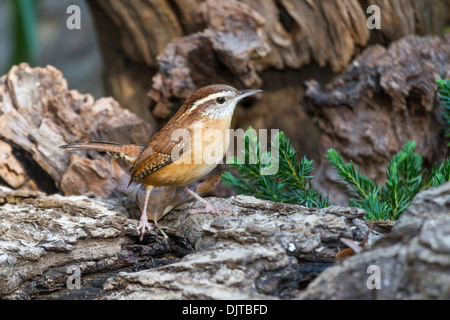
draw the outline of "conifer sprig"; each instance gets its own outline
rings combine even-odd
[[[328,201],[328,194],[325,198],[318,190],[314,189],[311,183],[313,167],[313,161],[303,157],[299,162],[296,158],[296,152],[283,132],[279,132],[272,140],[272,147],[277,146],[269,151],[260,153],[261,145],[256,135],[245,135],[245,148],[237,151],[241,153],[241,159],[247,160],[243,164],[238,162],[239,157],[232,157],[228,164],[236,171],[235,175],[228,171],[222,173],[222,182],[231,187],[239,194],[253,195],[258,198],[279,202],[299,204],[308,207],[318,207],[322,208],[330,205]],[[269,168],[272,164],[266,160],[271,159],[271,152],[275,152],[274,149],[278,152],[275,156],[279,159],[278,170],[275,174],[269,175],[260,174],[263,170]],[[248,163],[248,159],[256,159],[256,163]],[[251,127],[246,131],[248,132],[253,129]],[[257,147],[252,149],[252,145]]]
[[[450,180],[450,157],[436,170],[436,164],[430,174],[422,167],[423,160],[421,155],[414,152],[417,144],[413,141],[408,141],[402,150],[392,158],[386,170],[386,177],[385,186],[380,188],[375,182],[355,169],[352,162],[345,164],[343,159],[337,151],[331,148],[325,156],[336,172],[347,187],[352,196],[349,201],[351,206],[355,206],[365,209],[367,213],[366,219],[373,220],[383,220],[387,219],[396,220],[399,216],[410,204],[418,192],[432,186],[436,186]]]
[[[328,195],[325,197],[311,185],[313,166],[313,161],[303,157],[300,161],[296,159],[296,152],[282,131],[271,141],[274,150],[260,153],[261,145],[256,135],[245,135],[245,146],[240,152],[241,159],[246,159],[245,163],[238,163],[238,157],[233,157],[229,163],[236,173],[226,172],[222,173],[222,181],[240,194],[252,195],[258,198],[279,202],[299,204],[309,207],[317,207],[321,208],[330,206]],[[334,149],[329,149],[325,157],[338,175],[340,180],[350,194],[349,205],[367,210],[365,219],[372,220],[396,220],[400,215],[411,203],[417,193],[430,187],[435,187],[450,180],[450,158],[446,159],[439,167],[435,164],[430,172],[422,168],[423,164],[422,156],[414,151],[417,145],[414,141],[408,141],[402,150],[393,157],[387,167],[385,185],[381,187],[374,181],[360,171],[352,162],[346,163],[340,154]],[[278,172],[271,175],[265,175],[260,173],[274,165],[267,160],[274,156],[279,160]],[[249,159],[257,160],[249,164]]]
[[[441,103],[444,107],[445,108],[445,112],[443,116],[444,120],[444,125],[445,135],[447,138],[450,137],[450,79],[446,80],[442,79],[437,79],[436,82],[438,86],[439,91],[438,95],[440,99]]]

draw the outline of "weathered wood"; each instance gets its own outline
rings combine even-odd
[[[228,206],[229,210],[221,215],[205,214],[187,215],[186,211],[199,204],[186,204],[163,218],[160,222],[170,237],[167,243],[162,236],[146,235],[143,242],[138,242],[137,220],[128,218],[138,213],[138,208],[130,198],[121,198],[109,200],[94,199],[83,196],[46,196],[39,192],[15,191],[0,187],[0,297],[5,299],[62,298],[68,296],[73,298],[170,299],[186,298],[237,299],[261,298],[265,299],[290,298],[323,270],[334,262],[336,253],[345,246],[338,240],[341,236],[360,242],[368,230],[367,224],[362,218],[364,211],[353,208],[333,207],[321,210],[259,200],[252,197],[239,196],[225,199],[215,198],[208,199],[216,206]],[[66,286],[69,266],[75,266],[81,269],[81,290],[71,290]],[[370,231],[370,243],[382,236],[378,231]],[[173,263],[167,267],[153,268],[168,263]],[[138,273],[132,272],[146,269]]]
[[[352,299],[383,300],[424,300],[431,299],[445,300],[450,298],[450,229],[450,182],[439,187],[422,192],[414,199],[412,204],[402,215],[390,234],[378,242],[371,248],[345,260],[326,270],[309,285],[307,289],[296,297],[302,299]],[[377,289],[369,287],[367,283],[380,285]],[[373,266],[372,270],[367,268]]]
[[[200,87],[215,83],[228,83],[237,88],[259,88],[262,84],[257,72],[256,60],[266,56],[270,51],[263,34],[263,20],[261,16],[244,4],[231,2],[212,3],[208,2],[199,7],[202,19],[207,26],[204,30],[173,41],[158,55],[159,69],[153,79],[153,85],[149,95],[155,104],[154,115],[160,118],[167,118],[178,109],[179,103],[185,100],[191,92]]]
[[[227,205],[231,210],[220,217],[209,214],[186,215],[185,211],[193,206],[186,205],[162,219],[161,225],[170,229],[168,242],[148,234],[142,243],[138,243],[137,221],[125,217],[138,210],[133,201],[126,198],[106,201],[84,197],[45,196],[41,193],[0,188],[0,297],[4,299],[56,298],[91,299],[288,299],[448,299],[448,270],[450,263],[448,234],[450,199],[450,182],[442,186],[420,193],[387,236],[371,230],[368,248],[351,257],[335,262],[334,254],[345,246],[338,241],[341,236],[361,242],[369,228],[367,222],[361,219],[364,212],[354,208],[333,207],[326,209],[310,209],[299,206],[274,203],[243,196],[226,199],[210,199],[215,205]],[[367,287],[368,277],[372,275],[366,268],[372,264],[381,269],[381,289],[374,291]],[[70,265],[81,268],[81,289],[67,289]]]
[[[83,194],[94,191],[96,196],[108,197],[121,195],[117,188],[118,184],[111,165],[103,158],[95,152],[90,153],[88,158],[86,151],[73,154],[59,149],[62,144],[91,140],[100,140],[127,143],[145,144],[153,132],[152,128],[142,120],[127,110],[121,108],[112,98],[103,98],[95,101],[91,95],[85,95],[69,90],[61,72],[50,66],[46,68],[30,68],[26,63],[12,68],[8,74],[0,78],[0,147],[3,152],[0,161],[0,179],[11,187],[38,190],[49,193],[61,191],[65,194]]]
[[[448,79],[450,75],[450,35],[424,37],[410,36],[394,42],[387,48],[377,45],[366,49],[347,70],[330,83],[323,87],[315,80],[306,82],[305,99],[308,113],[317,120],[321,133],[318,143],[319,154],[325,154],[328,148],[336,148],[347,161],[351,161],[360,167],[361,172],[382,183],[386,177],[385,170],[387,164],[395,153],[399,152],[408,140],[415,140],[418,146],[415,151],[423,155],[425,166],[430,167],[436,162],[443,162],[448,148],[441,132],[443,108],[437,95],[436,79],[441,78]],[[324,159],[319,158],[318,181],[323,189],[330,192],[333,200],[345,205],[347,196],[342,189],[336,189],[337,177],[329,170],[329,166]]]
[[[252,197],[238,196],[226,199],[208,199],[216,205],[227,205],[231,212],[224,212],[221,217],[200,214],[188,217],[179,216],[176,211],[162,220],[164,225],[177,230],[177,234],[183,234],[195,248],[196,252],[185,257],[179,262],[160,268],[133,273],[121,273],[106,282],[104,288],[111,293],[110,299],[277,299],[290,299],[322,271],[334,262],[336,252],[345,247],[338,238],[349,236],[357,241],[361,241],[368,229],[367,223],[361,218],[364,212],[358,209],[335,207],[322,210],[258,200]],[[373,231],[370,234],[371,243],[382,236],[379,232]],[[190,207],[186,205],[180,208],[181,212]]]
[[[181,1],[155,0],[109,0],[101,1],[89,0],[97,28],[105,64],[105,80],[108,94],[112,95],[124,106],[131,109],[145,119],[152,118],[148,114],[148,101],[145,94],[152,87],[151,78],[157,71],[167,69],[158,57],[170,43],[177,42],[184,37],[193,37],[210,29],[212,39],[221,39],[222,35],[215,32],[223,22],[229,23],[227,32],[236,36],[223,38],[218,46],[213,46],[210,55],[214,54],[221,63],[218,67],[204,69],[188,64],[184,71],[203,78],[222,79],[224,74],[234,74],[227,82],[249,84],[245,79],[248,75],[235,73],[228,61],[237,59],[241,53],[240,46],[246,46],[246,38],[241,38],[235,30],[244,29],[254,33],[254,20],[247,18],[258,16],[258,22],[264,26],[257,33],[264,41],[259,44],[260,50],[269,51],[264,57],[257,56],[246,61],[247,66],[261,72],[271,69],[285,70],[302,68],[315,63],[323,68],[328,66],[336,73],[344,70],[360,49],[371,43],[385,44],[409,34],[425,35],[442,33],[450,18],[450,6],[447,0],[435,0],[431,6],[427,0],[398,0],[394,1],[378,0],[357,1],[285,0],[280,1],[270,0],[264,1],[246,0],[242,1],[198,0]],[[366,23],[369,16],[366,12],[368,6],[374,4],[380,7],[382,28],[378,30],[369,30]],[[180,98],[178,91],[167,88],[161,92],[167,100]],[[223,55],[222,49],[227,42],[236,43],[234,53]],[[189,41],[180,40],[184,51],[189,51]],[[160,113],[157,108],[156,116],[169,117],[167,113]],[[200,59],[209,57],[201,54]],[[186,83],[190,90],[192,84]]]
[[[151,124],[156,125],[148,109],[148,102],[147,93],[151,86],[151,79],[157,68],[157,55],[174,39],[182,37],[185,33],[198,30],[193,21],[194,13],[197,6],[197,0],[170,1],[152,0],[137,0],[131,1],[123,0],[106,1],[89,1],[94,20],[99,38],[104,61],[105,94],[114,96],[121,105],[129,109]]]

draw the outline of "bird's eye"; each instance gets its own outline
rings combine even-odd
[[[216,100],[217,103],[222,104],[225,102],[225,98],[221,97],[218,97]]]

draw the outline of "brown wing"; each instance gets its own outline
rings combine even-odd
[[[184,139],[180,137],[178,140],[172,141],[172,134],[174,131],[173,126],[171,126],[169,122],[166,126],[153,136],[145,148],[136,160],[132,169],[130,182],[134,181],[152,173],[166,166],[180,158],[183,154],[181,152],[189,152],[190,148],[190,139]],[[179,128],[183,128],[183,126],[176,126]]]

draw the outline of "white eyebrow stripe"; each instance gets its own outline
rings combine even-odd
[[[204,98],[196,101],[193,105],[188,111],[189,112],[193,111],[196,107],[210,100],[213,100],[218,98],[219,97],[224,97],[228,96],[231,92],[232,91],[222,91],[217,93],[211,94]]]

